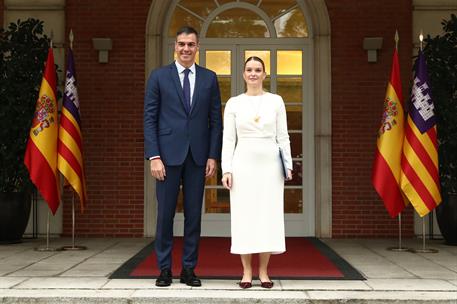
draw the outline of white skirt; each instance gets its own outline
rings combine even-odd
[[[273,138],[257,138],[239,138],[236,147],[232,163],[232,188],[230,192],[231,228],[232,243],[231,248],[231,253],[238,254],[244,254],[268,252],[276,254],[285,252],[284,211],[284,180],[279,155],[278,146]]]

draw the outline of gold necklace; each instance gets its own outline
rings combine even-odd
[[[260,108],[263,102],[263,97],[264,93],[262,93],[259,97],[260,101],[258,103],[256,111],[253,120],[254,118],[254,122],[257,123],[260,121],[261,117],[259,114]]]

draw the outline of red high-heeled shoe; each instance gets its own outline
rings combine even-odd
[[[241,288],[244,289],[251,288],[252,286],[252,281],[248,282],[241,282],[241,281],[238,283]]]
[[[260,279],[261,285],[261,287],[264,288],[271,289],[274,285],[275,284],[271,281],[262,282]]]

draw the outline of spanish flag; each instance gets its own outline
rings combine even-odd
[[[402,192],[400,187],[401,165],[402,149],[404,137],[404,115],[403,98],[402,94],[398,54],[397,50],[395,47],[393,58],[390,80],[388,84],[384,104],[384,108],[381,125],[378,131],[377,142],[377,149],[375,155],[372,171],[372,182],[377,192],[384,202],[385,206],[391,217],[397,216],[405,207],[408,203]]]
[[[60,204],[59,179],[57,172],[57,153],[58,121],[56,92],[56,73],[54,61],[53,51],[51,47],[48,52],[48,56],[36,106],[35,112],[33,118],[25,153],[24,162],[28,170],[31,179],[44,199],[54,215]]]
[[[408,105],[408,109],[407,122],[405,128],[405,139],[403,143],[403,155],[401,163],[402,168],[401,185],[402,190],[421,217],[425,216],[441,202],[440,187],[438,169],[438,161],[436,120],[434,112],[434,105],[432,99],[429,85],[425,58],[421,50],[415,63],[411,96]]]
[[[66,78],[64,95],[58,140],[58,169],[80,198],[81,210],[83,212],[87,197],[86,192],[86,187],[84,170],[82,138],[79,99],[78,95],[76,77],[73,54],[70,48],[68,54]]]

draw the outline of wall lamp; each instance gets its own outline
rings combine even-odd
[[[93,38],[92,40],[94,49],[99,51],[99,55],[98,60],[99,63],[108,63],[109,56],[108,55],[108,51],[112,49],[112,39],[110,38]]]
[[[364,50],[367,50],[368,58],[368,62],[377,62],[377,50],[381,49],[382,47],[383,38],[381,37],[365,37],[363,40],[363,46]]]

